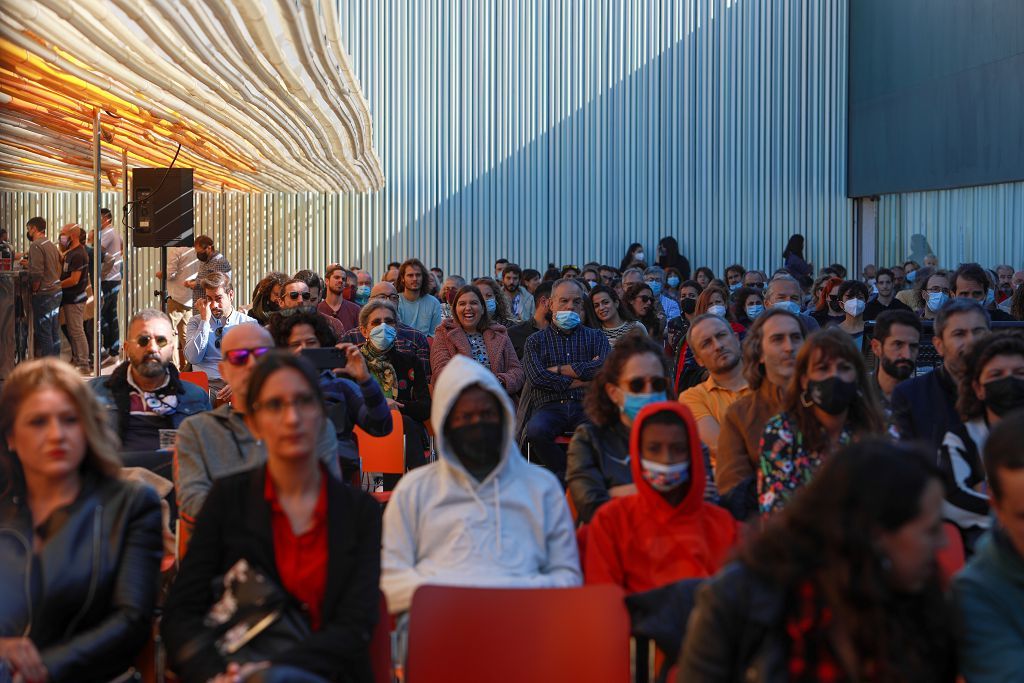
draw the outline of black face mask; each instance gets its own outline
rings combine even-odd
[[[850,405],[859,394],[857,383],[844,381],[835,376],[825,380],[819,381],[809,381],[804,396],[804,405],[809,407],[807,400],[816,405],[830,415],[837,415],[848,409]]]
[[[984,384],[985,394],[985,404],[992,412],[1001,417],[1006,415],[1017,408],[1024,407],[1024,379],[1013,376],[1007,376]]]
[[[446,430],[445,436],[455,454],[463,465],[478,481],[482,481],[499,464],[503,439],[503,425],[499,422],[482,422]]]
[[[897,380],[901,381],[910,378],[913,374],[915,368],[915,364],[908,360],[891,361],[887,359],[883,358],[881,362],[882,369],[890,376]]]
[[[829,298],[828,305],[831,311],[836,312],[843,312],[843,308],[842,304],[837,300],[839,299],[835,299]]]
[[[689,298],[682,298],[680,301],[680,308],[683,313],[691,316],[694,312],[696,307],[696,300]]]

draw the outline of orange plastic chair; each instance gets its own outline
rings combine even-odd
[[[943,522],[943,528],[947,541],[946,547],[939,551],[937,558],[943,585],[947,585],[952,578],[965,564],[965,549],[962,535],[958,527],[950,522]]]
[[[405,440],[402,416],[399,411],[393,409],[391,413],[393,426],[392,430],[388,435],[381,437],[373,437],[357,426],[353,427],[356,435],[362,471],[389,474],[405,474]]]
[[[579,518],[578,512],[576,508],[570,491],[566,490],[566,498],[569,510],[570,511],[574,526],[578,524]]]
[[[410,613],[406,680],[412,683],[466,683],[486,680],[490,683],[563,683],[567,681],[586,681],[590,683],[623,683],[630,678],[630,622],[621,588],[607,584],[563,589],[487,589],[424,585],[414,593]]]
[[[187,372],[179,372],[179,378],[183,381],[188,381],[198,386],[208,393],[209,393],[209,379],[207,373],[203,371],[189,371]]]

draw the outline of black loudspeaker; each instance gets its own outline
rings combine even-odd
[[[131,224],[134,247],[194,246],[193,168],[135,168],[132,172],[133,202]]]

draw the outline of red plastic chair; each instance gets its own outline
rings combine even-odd
[[[391,617],[388,611],[385,596],[381,594],[379,602],[379,608],[378,621],[373,632],[369,646],[371,666],[375,683],[392,683],[394,679],[391,651]]]
[[[943,528],[947,541],[946,547],[939,551],[937,558],[943,585],[948,585],[953,576],[965,565],[965,549],[962,535],[958,527],[950,522],[943,522]]]
[[[406,680],[412,683],[456,683],[486,681],[490,683],[563,683],[567,681],[585,681],[589,683],[625,683],[630,677],[630,623],[621,588],[607,584],[567,589],[478,589],[427,585],[418,589],[413,597],[410,613]]]
[[[209,379],[207,373],[203,371],[189,371],[187,372],[179,372],[179,378],[183,381],[188,381],[198,386],[208,393],[209,393]]]

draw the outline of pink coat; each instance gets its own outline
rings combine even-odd
[[[509,393],[514,394],[520,391],[525,381],[525,372],[505,327],[493,323],[483,331],[483,338],[491,370]],[[453,357],[459,354],[472,358],[472,353],[468,337],[460,325],[453,319],[445,319],[436,329],[431,348],[430,358],[432,375],[436,379],[442,370]]]

